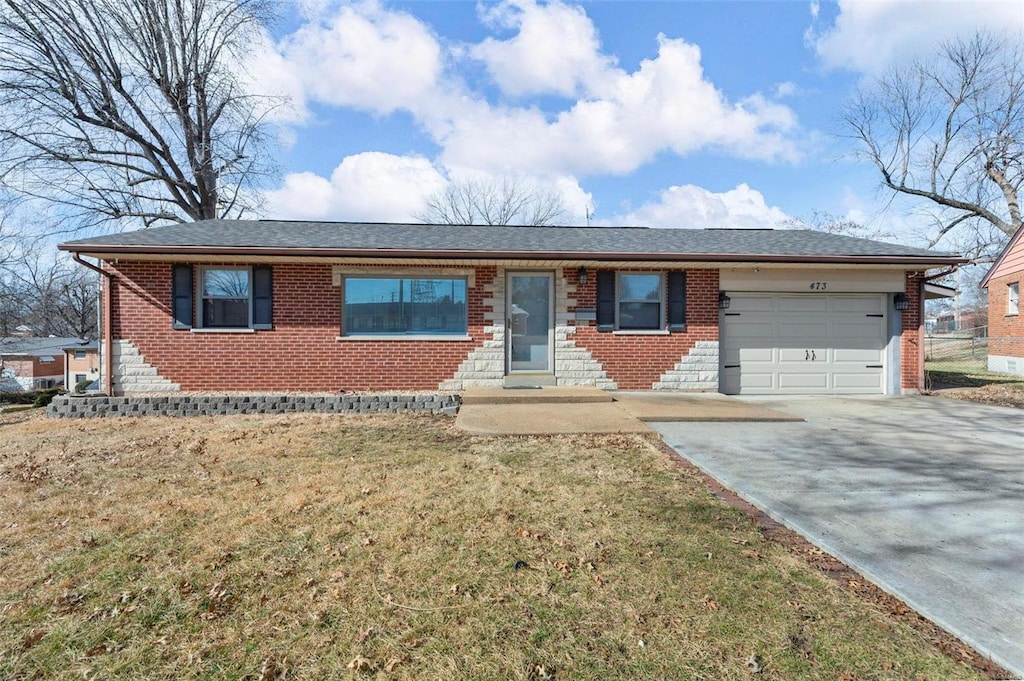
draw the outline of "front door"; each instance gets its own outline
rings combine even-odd
[[[506,364],[508,373],[553,373],[554,324],[553,295],[554,282],[552,273],[509,273],[507,282],[506,329]]]

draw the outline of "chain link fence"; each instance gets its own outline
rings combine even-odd
[[[976,387],[995,383],[1024,382],[1024,377],[1018,374],[1024,367],[1024,338],[991,338],[985,335],[986,327],[925,337],[925,387],[929,390],[960,387]],[[999,371],[990,371],[989,354],[999,357],[994,363]]]

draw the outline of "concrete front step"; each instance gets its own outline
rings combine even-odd
[[[612,402],[613,398],[610,394],[594,386],[544,386],[536,388],[468,388],[463,392],[462,405],[509,404],[540,404]]]

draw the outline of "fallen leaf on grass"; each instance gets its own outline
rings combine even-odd
[[[754,560],[760,560],[762,556],[758,551],[752,550],[744,550],[741,555],[747,558]]]
[[[703,599],[703,602],[709,610],[718,611],[720,608],[719,604],[709,596],[705,595]]]
[[[282,681],[288,677],[287,664],[287,659],[283,660],[280,665],[268,658],[263,661],[258,679],[258,681]]]
[[[23,637],[21,644],[24,649],[30,648],[40,641],[45,636],[46,632],[42,630],[37,630]]]
[[[746,666],[752,673],[757,674],[761,673],[763,670],[763,666],[760,660],[756,655],[752,654],[746,661]]]
[[[407,662],[408,662],[408,657],[403,657],[401,658],[392,658],[386,663],[384,667],[384,671],[388,673],[392,673],[398,666]]]
[[[371,673],[376,671],[376,666],[373,661],[358,654],[347,666],[350,669],[359,672],[366,672]]]

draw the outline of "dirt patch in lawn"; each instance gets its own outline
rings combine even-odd
[[[650,436],[481,437],[457,431],[449,418],[400,416],[296,416],[48,421],[29,413],[0,416],[0,677],[507,679],[980,679],[963,658],[944,656],[933,637],[911,626],[883,603],[862,599],[710,492],[698,472],[681,467]]]
[[[1015,382],[1013,383],[999,383],[970,388],[960,388],[937,391],[930,394],[955,399],[1024,409],[1024,383]]]

